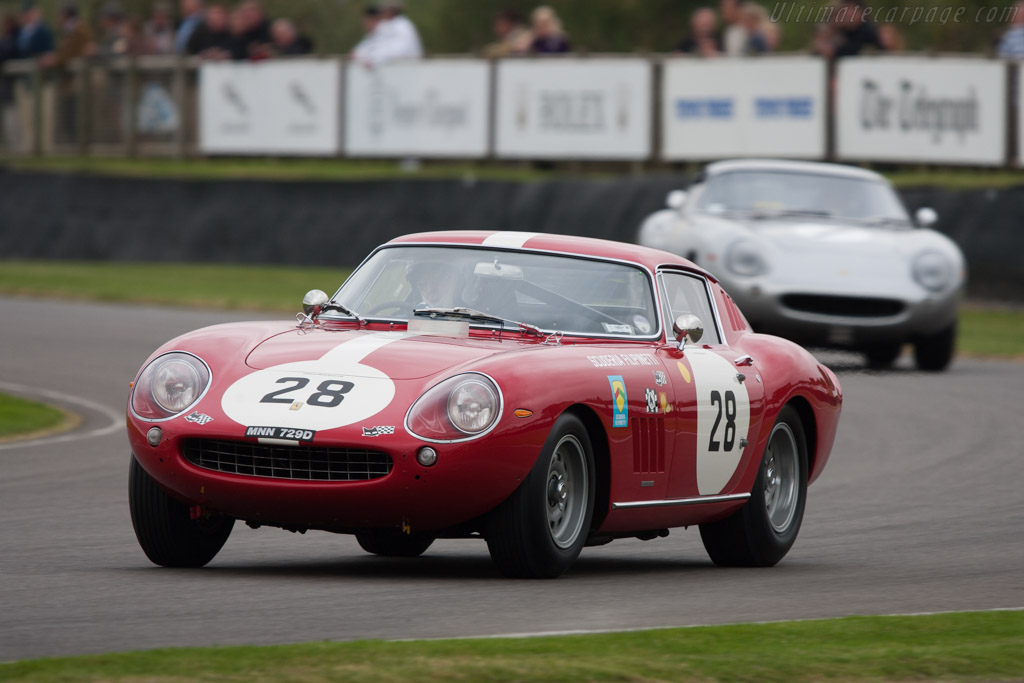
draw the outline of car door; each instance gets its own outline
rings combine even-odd
[[[763,407],[763,386],[748,359],[735,352],[726,344],[707,280],[697,274],[684,271],[665,270],[658,274],[668,321],[687,313],[695,315],[704,323],[703,337],[697,343],[687,342],[683,350],[676,353],[674,372],[668,372],[675,399],[672,412],[675,436],[665,497],[674,499],[717,495],[725,492],[738,469],[752,434],[756,433]]]

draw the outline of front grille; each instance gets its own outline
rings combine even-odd
[[[899,300],[880,298],[836,296],[805,294],[790,294],[782,297],[782,304],[793,310],[819,314],[850,317],[887,317],[899,315],[905,310],[905,304]]]
[[[262,445],[257,443],[201,439],[185,441],[181,452],[187,461],[199,467],[215,471],[254,477],[319,481],[366,481],[386,476],[394,466],[391,457],[386,453],[361,449],[303,446]]]

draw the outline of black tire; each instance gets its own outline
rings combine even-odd
[[[360,546],[369,553],[385,557],[417,557],[423,554],[435,540],[432,536],[421,534],[406,534],[395,528],[394,530],[375,530],[356,534],[356,538]]]
[[[920,370],[934,372],[942,371],[948,368],[954,355],[957,329],[956,322],[934,334],[921,337],[915,341],[915,359],[917,366]]]
[[[886,369],[891,367],[902,351],[902,344],[896,343],[891,344],[880,344],[864,348],[864,352],[867,358],[869,367],[876,369]]]
[[[808,460],[805,433],[798,413],[790,406],[786,406],[780,413],[771,433],[750,498],[744,507],[725,519],[700,526],[701,538],[708,553],[714,563],[721,566],[766,567],[775,565],[785,556],[795,541],[801,524],[806,502]],[[773,519],[768,507],[769,470],[774,465],[784,478],[792,483],[792,487],[776,482],[777,491],[788,490],[795,499],[787,497],[783,501],[791,500],[791,506],[776,506],[773,511],[787,513]],[[791,443],[793,449],[791,475],[786,475],[782,461],[790,456],[774,451]],[[787,441],[790,434],[793,441]]]
[[[511,578],[555,578],[564,573],[576,560],[588,537],[593,513],[596,481],[592,446],[587,430],[578,417],[567,413],[557,420],[532,470],[514,493],[486,517],[485,535],[491,557],[502,574]]]
[[[231,532],[235,521],[232,517],[216,516],[199,520],[191,520],[188,506],[169,496],[144,470],[133,455],[130,466],[129,499],[132,523],[139,543],[148,558],[155,564],[166,567],[179,568],[196,568],[204,566],[214,558],[223,546]]]

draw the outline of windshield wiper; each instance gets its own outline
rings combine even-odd
[[[350,309],[342,304],[330,301],[321,306],[321,312],[326,311],[337,311],[355,319],[361,324],[366,324],[366,320]]]
[[[872,225],[898,225],[903,226],[912,225],[911,220],[894,217],[876,216],[860,219],[865,223]]]
[[[539,337],[548,336],[537,327],[533,325],[508,319],[473,309],[464,307],[443,308],[439,307],[414,308],[413,314],[419,316],[442,316],[471,319],[492,322],[517,326],[524,333],[528,332]]]

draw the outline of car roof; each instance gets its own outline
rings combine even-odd
[[[712,163],[707,165],[704,170],[707,176],[736,171],[747,171],[754,170],[795,172],[837,176],[884,182],[887,182],[884,177],[872,171],[852,166],[817,162],[785,160],[779,159],[732,159]]]
[[[595,238],[555,234],[506,231],[438,231],[406,235],[391,240],[388,244],[435,244],[456,246],[467,245],[478,245],[486,247],[557,253],[626,261],[639,264],[652,271],[663,265],[673,265],[682,266],[706,276],[710,281],[718,282],[714,277],[688,260],[671,253],[637,245]]]

